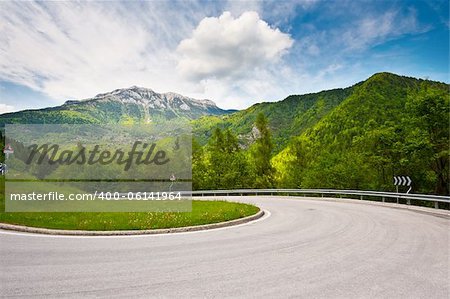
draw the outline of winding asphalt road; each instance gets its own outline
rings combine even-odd
[[[207,231],[166,235],[111,237],[80,237],[35,235],[0,231],[0,297],[39,297],[44,298],[79,297],[180,297],[293,297],[316,298],[322,297],[357,298],[379,297],[390,298],[449,298],[450,287],[449,266],[449,218],[402,209],[366,204],[356,201],[330,201],[268,197],[234,197],[229,199],[255,203],[271,214],[254,222],[238,226]]]

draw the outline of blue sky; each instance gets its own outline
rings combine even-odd
[[[299,94],[352,85],[367,78],[374,73],[384,71],[445,82],[449,83],[449,1],[344,1],[296,0],[292,1],[201,1],[103,2],[0,2],[0,113],[10,111],[59,105],[68,99],[80,99],[92,97],[97,94],[134,85],[151,88],[159,92],[176,92],[192,97],[213,99],[220,107],[243,109],[256,102],[280,100],[291,94]]]

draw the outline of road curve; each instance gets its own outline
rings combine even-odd
[[[324,297],[355,298],[379,297],[394,298],[450,298],[449,218],[405,210],[346,201],[342,202],[307,199],[289,199],[285,197],[228,197],[229,200],[253,202],[271,214],[258,221],[239,226],[208,231],[163,235],[107,237],[80,237],[35,235],[0,231],[0,297],[24,297],[31,296],[44,298],[79,297],[264,297],[290,297],[320,298]]]

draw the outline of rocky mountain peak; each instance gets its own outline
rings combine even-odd
[[[66,102],[63,106],[72,110],[81,109],[82,106],[89,106],[89,109],[95,109],[99,111],[109,111],[113,113],[126,115],[130,114],[138,118],[143,118],[148,121],[158,115],[167,118],[181,117],[193,119],[206,115],[219,115],[233,112],[220,109],[213,101],[205,99],[196,99],[171,92],[163,93],[158,93],[151,89],[137,86],[133,86],[128,88],[116,89],[110,92],[99,94],[92,98],[85,99],[80,101],[72,100]]]
[[[210,109],[219,109],[213,101],[206,99],[195,99],[171,92],[163,93],[158,93],[151,89],[135,86],[127,88],[119,89],[106,93],[99,94],[92,98],[84,101],[117,101],[125,104],[128,103],[139,104],[146,107],[164,109],[172,109],[191,110],[191,108]]]

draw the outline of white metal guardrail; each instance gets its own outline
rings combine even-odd
[[[353,196],[358,196],[360,200],[371,198],[380,198],[384,203],[387,198],[395,199],[398,204],[400,199],[405,199],[407,204],[411,204],[411,200],[416,200],[434,202],[434,207],[439,209],[439,203],[446,203],[450,204],[450,196],[443,196],[419,194],[409,194],[389,192],[373,191],[351,190],[321,189],[233,189],[229,190],[200,190],[185,192],[194,196],[218,196],[241,195],[273,195],[277,194],[284,195],[314,195],[323,197],[326,195]]]

